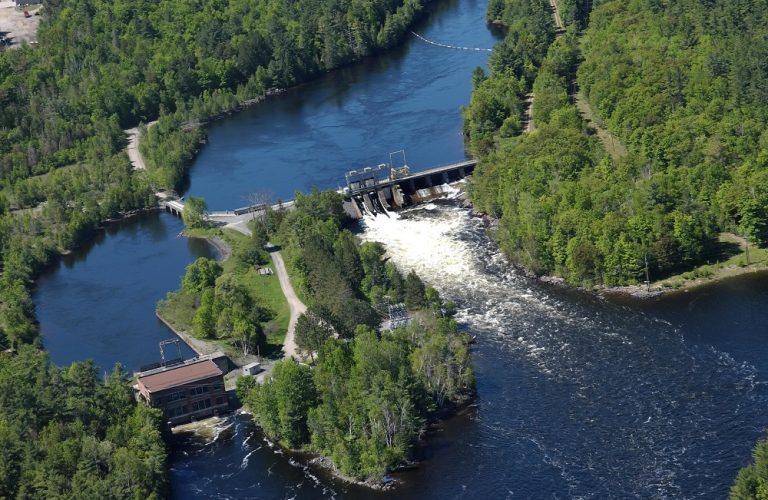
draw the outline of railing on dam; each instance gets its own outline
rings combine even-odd
[[[348,172],[346,176],[347,186],[343,191],[345,198],[344,209],[354,219],[362,218],[365,213],[373,215],[381,213],[386,214],[391,210],[416,204],[445,195],[450,189],[449,184],[463,179],[473,171],[478,161],[472,159],[440,166],[413,173],[408,167],[394,168],[384,165]]]
[[[438,176],[437,180],[446,182],[463,178],[476,167],[477,160],[472,159],[439,166],[416,172],[411,172],[407,166],[396,168],[383,164],[373,167],[367,167],[363,169],[349,171],[345,176],[347,187],[343,194],[354,196],[367,191],[374,191],[383,187],[395,184],[405,185],[411,181]],[[432,183],[430,179],[430,188]]]
[[[349,171],[345,176],[347,186],[339,191],[345,198],[344,209],[354,219],[362,218],[363,213],[377,214],[423,202],[444,195],[449,189],[446,185],[463,179],[473,171],[478,161],[473,159],[430,168],[413,173],[407,166],[396,168],[386,164]],[[224,211],[214,211],[207,214],[209,220],[239,220],[270,208],[274,210],[290,209],[295,203],[292,200],[274,205],[260,204]],[[174,193],[157,193],[161,207],[177,216],[182,216],[185,205],[182,198],[177,197]]]

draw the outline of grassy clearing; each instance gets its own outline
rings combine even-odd
[[[599,118],[595,114],[590,104],[582,92],[578,91],[575,95],[574,101],[577,108],[582,117],[591,127],[595,129],[597,136],[606,152],[610,155],[612,159],[617,160],[627,155],[627,148],[620,140],[610,133]]]
[[[272,270],[272,275],[260,275],[256,267],[246,264],[237,258],[238,250],[246,247],[249,241],[248,237],[236,231],[227,230],[222,233],[225,240],[233,249],[233,256],[223,263],[224,273],[233,273],[237,275],[240,281],[259,302],[267,307],[275,313],[275,317],[263,325],[266,336],[269,344],[282,345],[287,330],[290,317],[290,310],[281,287],[272,262],[264,266]]]
[[[159,302],[156,309],[157,313],[175,329],[188,332],[192,331],[192,322],[197,305],[197,298],[194,294],[189,294],[178,291],[169,293],[166,298]]]
[[[262,324],[268,345],[268,351],[280,349],[285,337],[290,317],[290,311],[271,261],[264,266],[273,270],[271,275],[260,275],[256,266],[243,261],[241,257],[250,244],[250,239],[238,232],[215,228],[203,229],[185,230],[185,236],[200,238],[219,238],[231,247],[231,256],[221,264],[225,274],[234,275],[256,301],[272,311],[274,315],[270,320]],[[179,290],[168,294],[167,298],[158,303],[157,313],[177,330],[191,332],[193,319],[199,303],[199,296]],[[207,340],[205,341],[216,345],[230,355],[237,350],[224,339]]]
[[[716,262],[699,266],[692,270],[652,283],[651,287],[665,289],[685,289],[690,288],[721,279],[757,271],[768,269],[768,249],[758,247],[751,245],[747,246],[747,242],[743,238],[731,233],[721,233],[718,238],[721,244],[729,246],[733,251],[724,255]]]

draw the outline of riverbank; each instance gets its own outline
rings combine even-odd
[[[731,245],[732,249],[730,254],[726,255],[719,262],[704,264],[684,272],[651,282],[649,287],[643,284],[616,286],[602,286],[586,287],[570,285],[563,277],[548,275],[538,275],[519,265],[509,262],[512,266],[530,278],[546,284],[576,289],[605,296],[622,295],[644,300],[677,293],[685,293],[701,287],[712,285],[722,280],[764,272],[768,272],[768,249],[748,245],[745,239],[732,233],[720,233],[719,238],[719,245]],[[493,235],[498,226],[498,220],[484,213],[474,211],[471,201],[461,185],[455,186],[463,192],[458,196],[464,207],[469,208],[472,216],[480,218],[484,221],[486,231]]]
[[[294,75],[271,74],[273,65],[259,66],[257,71],[238,85],[231,84],[197,96],[190,96],[184,102],[184,106],[178,106],[175,112],[157,117],[157,124],[143,139],[144,156],[151,168],[157,184],[182,191],[182,186],[189,187],[189,171],[203,144],[207,142],[205,126],[223,118],[236,114],[269,98],[311,83],[327,75],[368,60],[374,60],[381,54],[403,45],[412,27],[430,11],[429,0],[410,0],[400,5],[386,6],[375,17],[381,15],[381,33],[367,40],[349,41],[355,47],[332,55],[336,48],[326,47],[330,52],[323,50],[323,57],[319,57],[319,53],[303,59],[303,63],[315,60],[314,64],[294,68],[286,72]],[[334,61],[329,64],[318,62],[329,57]],[[280,40],[275,46],[282,44],[285,40]],[[295,61],[291,60],[288,66],[292,66]]]
[[[649,287],[642,285],[611,287],[600,289],[601,293],[608,295],[620,294],[642,299],[652,298],[667,294],[684,293],[728,279],[768,271],[768,249],[751,246],[743,237],[731,233],[723,232],[718,237],[718,244],[731,250],[722,256],[720,261],[701,265],[691,270],[662,279],[651,282]]]
[[[196,234],[186,229],[180,234],[188,238],[192,238],[206,241],[209,245],[215,249],[219,256],[218,261],[222,263],[227,262],[232,255],[233,251],[232,246],[222,238],[214,235]]]

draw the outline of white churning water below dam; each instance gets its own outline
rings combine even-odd
[[[710,498],[724,496],[744,458],[732,450],[748,451],[765,422],[764,411],[768,396],[768,384],[758,379],[756,368],[708,345],[686,341],[681,330],[658,316],[583,293],[540,283],[513,269],[486,232],[484,222],[454,200],[440,200],[390,215],[364,218],[361,222],[361,239],[382,242],[393,262],[405,272],[414,269],[428,285],[434,286],[444,297],[458,302],[458,323],[480,339],[474,353],[480,403],[471,430],[464,436],[466,453],[462,460],[468,469],[478,465],[469,484],[474,496],[498,495],[501,490],[516,495],[589,498],[664,497]],[[466,485],[465,473],[457,472],[444,480]]]

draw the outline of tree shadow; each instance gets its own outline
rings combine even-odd
[[[727,260],[742,252],[742,248],[738,243],[730,241],[713,241],[707,248],[704,255],[704,260],[718,262]]]

